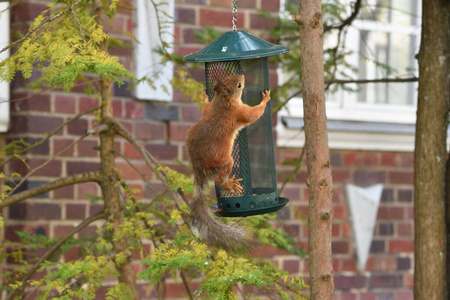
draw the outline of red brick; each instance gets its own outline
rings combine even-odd
[[[174,145],[164,144],[150,144],[145,147],[156,159],[169,160],[171,160],[175,158],[178,158],[178,147]]]
[[[395,257],[391,256],[381,256],[375,258],[375,270],[378,271],[392,271],[396,269],[396,262]]]
[[[413,225],[409,223],[401,223],[397,224],[397,234],[400,236],[406,237],[407,236],[412,237],[413,235]]]
[[[332,241],[332,253],[335,254],[345,254],[349,253],[349,245],[348,241],[344,240],[339,240],[337,241]]]
[[[120,177],[124,179],[130,179],[128,180],[135,179],[142,179],[141,175],[135,170],[127,163],[118,163],[117,162],[116,167],[119,172]],[[144,164],[143,163],[137,164],[139,163],[134,163],[134,167],[141,171],[142,174],[148,178],[150,175],[150,171],[148,167]]]
[[[390,240],[389,243],[389,252],[394,253],[402,253],[406,252],[409,253],[413,253],[414,251],[414,241],[412,240]]]
[[[347,210],[345,206],[339,205],[334,205],[333,208],[333,219],[344,219],[348,218]]]
[[[359,166],[360,164],[360,154],[357,152],[345,152],[343,158],[345,167],[346,166]]]
[[[333,183],[348,183],[350,180],[350,171],[348,170],[336,169],[332,169],[332,175]]]
[[[81,183],[76,186],[77,188],[77,199],[91,199],[91,198],[90,194],[95,195],[97,194],[98,189],[98,185],[95,183]]]
[[[186,288],[185,288],[184,284],[180,283],[167,283],[165,284],[164,293],[164,298],[183,298],[187,296]],[[189,286],[192,291],[198,290],[196,289],[200,288],[200,282],[190,282]]]
[[[20,2],[15,5],[11,7],[11,22],[28,21],[34,20],[40,13],[46,9],[47,9],[47,6],[43,4],[33,3],[24,2],[24,3]]]
[[[414,158],[413,154],[403,154],[399,156],[399,161],[400,159],[399,166],[402,167],[406,167],[413,168],[414,166]]]
[[[231,1],[215,0],[210,0],[210,6],[215,7],[227,7],[231,8],[232,7],[232,3]]]
[[[57,160],[52,160],[54,161],[51,161],[45,166],[33,173],[33,176],[56,177],[61,177],[62,165],[61,161]],[[27,165],[28,164],[29,168],[26,173],[28,173],[33,170],[45,163],[48,161],[45,159],[31,158],[26,160]]]
[[[67,235],[74,227],[75,226],[65,225],[56,225],[58,226],[54,226],[53,233],[53,237],[63,237]]]
[[[351,228],[349,223],[347,222],[345,223],[343,223],[343,237],[347,238],[351,236]]]
[[[183,121],[187,122],[191,122],[195,123],[199,121],[202,115],[201,111],[196,107],[188,106],[190,107],[182,107],[182,113],[181,111],[182,119]]]
[[[406,290],[402,291],[396,291],[396,300],[412,300],[414,299],[413,295],[413,291],[411,290]]]
[[[396,163],[397,159],[397,155],[392,153],[382,153],[381,156],[381,165],[383,166],[390,167],[394,167],[398,164]]]
[[[53,198],[56,199],[73,199],[74,197],[74,187],[73,185],[69,185],[61,188],[59,188],[53,191]]]
[[[308,215],[308,205],[303,205],[299,206],[293,206],[294,218],[297,219],[302,218],[306,218]]]
[[[137,149],[131,144],[129,143],[124,143],[124,156],[128,158],[128,159],[141,158],[141,156]]]
[[[145,140],[160,140],[164,138],[164,126],[161,124],[135,123],[135,128],[135,135],[134,133],[135,138]]]
[[[394,288],[403,286],[403,279],[402,275],[397,274],[393,275],[389,274],[378,275],[372,274],[371,278],[370,279],[370,287],[373,288]]]
[[[265,29],[273,27],[277,25],[278,24],[274,21],[268,19],[259,15],[256,13],[252,13],[250,16],[250,27],[253,29]],[[273,81],[271,82],[275,82],[277,81]]]
[[[95,215],[97,213],[101,211],[105,208],[103,204],[99,203],[94,203],[96,204],[92,204],[88,207],[89,209],[89,216]]]
[[[143,119],[144,115],[144,104],[140,102],[130,101],[125,103],[125,114],[126,118],[131,119],[135,119],[133,120],[139,119]]]
[[[15,204],[9,207],[9,215],[10,219],[21,220],[42,220],[61,219],[61,209],[60,205],[51,203],[38,203],[40,202],[28,203],[23,202],[21,203]]]
[[[63,254],[64,260],[66,262],[73,261],[79,259],[80,255],[80,248],[78,247],[73,247],[68,251]]]
[[[181,23],[190,24],[195,24],[196,22],[196,13],[195,9],[191,8],[187,8],[177,7],[175,10],[175,22],[178,24],[183,24]]]
[[[360,300],[376,300],[377,298],[377,294],[374,292],[365,292],[360,294]]]
[[[80,173],[92,171],[96,171],[100,169],[100,164],[99,162],[95,162],[75,161],[71,161],[66,163],[67,169],[67,173],[68,175],[72,175]]]
[[[189,125],[183,125],[175,124],[171,124],[169,129],[170,131],[170,139],[176,141],[185,141],[187,136],[187,133],[191,126]]]
[[[357,295],[352,293],[341,293],[340,296],[340,300],[356,300]]]
[[[280,1],[278,0],[261,0],[261,8],[266,10],[274,12],[274,11],[278,11],[280,7]]]
[[[342,259],[342,271],[348,271],[355,272],[357,269],[356,263],[355,259]]]
[[[76,98],[73,96],[68,95],[64,94],[65,95],[55,95],[54,104],[54,111],[57,112],[63,113],[74,114],[76,113]]]
[[[412,274],[405,274],[405,287],[410,288],[412,288],[414,285],[414,275]]]
[[[80,97],[79,100],[79,113],[84,112],[92,108],[100,106],[99,105],[99,100],[93,98],[87,97]]]
[[[361,288],[365,287],[367,282],[367,278],[364,276],[360,275],[348,276],[347,276],[338,275],[334,276],[335,283],[335,287],[337,290],[346,289],[357,288]]]
[[[51,108],[51,104],[50,95],[41,93],[42,94],[35,94],[31,96],[24,99],[25,100],[15,102],[15,105],[11,105],[13,106],[11,107],[17,111],[37,111],[50,112]]]
[[[211,26],[220,27],[218,26],[223,26],[227,27],[231,29],[232,27],[232,11],[222,11],[206,9],[200,9],[200,25]],[[237,19],[236,26],[240,28],[244,27],[245,21],[245,14],[238,12],[236,17]]]
[[[35,116],[31,115],[27,116],[13,116],[11,122],[12,127],[11,129],[12,133],[41,133],[41,134],[45,133],[49,133],[55,130],[59,126],[63,123],[63,119],[58,117],[44,116]],[[62,131],[59,131],[58,134],[62,134]]]
[[[283,262],[283,270],[287,271],[292,274],[298,273],[300,268],[299,260],[295,259],[285,259]]]
[[[68,124],[67,129],[69,134],[80,136],[85,134],[85,133],[88,128],[88,121],[85,119],[77,119]]]
[[[411,171],[392,171],[388,173],[389,175],[389,182],[393,183],[394,184],[408,184],[412,185],[414,182],[414,173]]]
[[[378,212],[377,218],[379,219],[386,220],[400,220],[405,218],[404,209],[405,208],[401,207],[389,205],[390,206],[380,206]]]
[[[377,166],[378,164],[378,154],[376,153],[365,153],[363,158],[364,164],[364,166]]]
[[[386,173],[385,171],[377,170],[364,169],[360,169],[354,172],[354,183],[358,185],[368,185],[380,183],[385,183],[386,181]]]
[[[77,146],[78,150],[78,156],[81,157],[96,157],[99,155],[99,151],[94,149],[96,147],[98,147],[98,141],[83,140],[79,142]]]
[[[69,146],[73,141],[68,139],[54,139],[52,140],[53,144],[53,153],[56,154],[63,150],[65,148]],[[72,145],[72,147],[67,149],[67,150],[60,154],[60,156],[64,157],[65,156],[73,156],[74,152],[74,148]]]
[[[84,204],[66,204],[66,219],[71,220],[82,220],[86,218],[86,210],[87,206]]]
[[[93,226],[88,226],[80,231],[79,234],[80,238],[82,236],[88,235],[92,237],[97,236],[96,230],[97,232],[97,227],[92,225]],[[103,299],[105,298],[100,298]]]
[[[332,223],[332,237],[340,237],[341,235],[341,224],[337,223]]]
[[[292,202],[293,201],[298,201],[301,199],[300,196],[300,188],[296,186],[286,186],[283,191],[283,195],[279,195],[282,196],[283,196],[287,198]]]
[[[121,118],[123,115],[123,101],[119,100],[113,100],[113,113],[114,117],[116,117]]]

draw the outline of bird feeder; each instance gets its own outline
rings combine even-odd
[[[243,188],[243,195],[233,195],[227,190],[216,186],[217,206],[220,210],[216,214],[223,217],[240,217],[274,212],[285,206],[289,200],[278,196],[274,152],[271,106],[269,101],[262,116],[257,121],[242,129],[235,140],[232,153],[234,164],[230,176],[243,179],[240,183]],[[270,88],[268,61],[268,57],[289,51],[288,47],[272,44],[243,31],[237,31],[235,25],[236,10],[234,5],[233,30],[225,33],[217,39],[199,51],[185,56],[184,60],[188,62],[204,62],[206,75],[206,92],[210,100],[214,98],[213,85],[219,80],[231,75],[240,74],[245,75],[245,86],[242,96],[242,101],[251,106],[258,105],[262,99],[261,92]]]

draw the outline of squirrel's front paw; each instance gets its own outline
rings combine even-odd
[[[264,90],[266,91],[260,93],[264,96],[263,97],[262,102],[267,103],[270,99],[270,90]]]

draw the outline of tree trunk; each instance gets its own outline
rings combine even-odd
[[[100,155],[102,179],[99,183],[101,188],[105,206],[110,221],[113,225],[113,229],[112,234],[121,230],[120,227],[124,221],[121,202],[121,196],[117,188],[117,173],[115,169],[114,141],[115,131],[110,126],[108,129],[100,133]],[[117,262],[115,266],[119,274],[118,277],[119,282],[125,283],[134,295],[133,299],[137,300],[141,298],[136,284],[136,279],[132,263],[131,253],[127,260],[119,265]],[[112,95],[112,87],[111,83],[100,77],[101,109],[101,121],[113,116]],[[128,249],[128,242],[126,236],[113,240],[114,250],[115,253],[125,253]],[[105,17],[101,0],[96,0],[95,3],[97,8],[98,20],[99,24],[103,26]],[[104,51],[108,51],[107,42],[103,42],[102,47]]]
[[[331,239],[332,212],[331,201],[333,191],[326,124],[323,55],[323,26],[320,0],[299,0],[299,13],[295,18],[299,26],[303,97],[305,132],[308,176],[307,183],[309,194],[309,202],[308,223],[309,227],[308,238],[310,262],[310,273],[311,299],[333,299],[334,288],[332,264]]]
[[[445,299],[446,242],[445,229],[445,173],[447,153],[446,148],[447,125],[449,109],[448,88],[448,40],[449,20],[448,5],[440,0],[423,0],[422,30],[419,57],[419,88],[414,159],[414,195],[415,253],[414,300],[436,300]]]

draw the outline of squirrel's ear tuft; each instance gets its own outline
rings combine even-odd
[[[228,86],[221,81],[223,80],[219,80],[215,83],[214,87],[214,91],[216,95],[221,95],[225,96],[227,95],[231,95],[233,94],[229,86]]]

